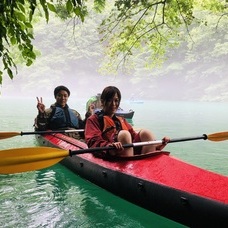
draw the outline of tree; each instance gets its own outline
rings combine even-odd
[[[221,18],[227,16],[226,5],[224,1],[214,0],[147,0],[114,0],[116,1],[100,0],[87,1],[79,0],[2,0],[0,4],[0,54],[3,70],[0,70],[0,84],[2,84],[3,72],[6,71],[10,78],[13,78],[14,72],[17,73],[17,63],[22,60],[29,67],[37,57],[32,43],[33,39],[33,28],[38,17],[45,17],[47,23],[52,12],[64,20],[72,18],[76,21],[77,19],[83,22],[88,14],[88,6],[93,5],[93,10],[99,13],[103,12],[106,8],[110,9],[110,14],[104,18],[99,28],[100,34],[100,40],[106,48],[107,61],[103,66],[111,71],[114,66],[118,68],[122,63],[126,63],[130,65],[130,61],[133,56],[142,55],[145,60],[145,65],[152,67],[163,62],[167,51],[171,48],[178,46],[185,38],[183,30],[188,30],[194,20],[199,23],[207,23],[201,20],[193,13],[199,10],[204,10],[211,13],[216,14]],[[78,26],[75,22],[73,26]]]
[[[34,18],[35,12],[37,17],[45,17],[48,23],[50,12],[53,12],[57,15],[65,19],[69,17],[76,17],[83,21],[87,13],[86,8],[81,0],[56,0],[58,1],[50,0],[51,1],[45,0],[2,0],[0,4],[0,55],[3,65],[4,70],[7,71],[10,78],[13,78],[13,69],[17,70],[16,63],[20,58],[25,62],[27,66],[30,66],[36,58],[36,54],[32,42],[33,38],[33,30]],[[1,69],[0,74],[0,84],[2,84],[3,71]],[[18,56],[14,56],[14,51],[20,55]]]
[[[130,66],[133,64],[132,57],[139,55],[145,59],[144,66],[154,67],[160,65],[167,57],[166,53],[171,49],[178,47],[181,43],[186,41],[191,42],[195,42],[189,31],[193,24],[198,27],[202,24],[210,23],[202,17],[202,14],[210,14],[211,17],[216,15],[215,19],[219,25],[221,19],[227,20],[228,12],[224,1],[212,0],[200,0],[198,1],[190,0],[125,0],[123,1],[116,1],[115,6],[112,10],[110,16],[104,20],[100,27],[100,31],[103,35],[102,40],[108,44],[107,54],[108,58],[104,68],[112,70],[113,66],[118,68],[121,65]]]

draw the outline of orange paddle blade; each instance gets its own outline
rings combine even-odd
[[[4,139],[16,136],[21,135],[21,133],[19,132],[0,132],[0,139]]]
[[[69,151],[64,150],[55,148],[45,147],[32,147],[30,148],[21,148],[9,149],[0,151],[0,174],[4,174],[17,173],[41,169],[46,168],[53,165],[57,163],[67,156],[69,155]]]
[[[228,140],[228,132],[217,132],[219,133],[215,133],[213,134],[207,135],[208,140],[215,141],[221,141]]]

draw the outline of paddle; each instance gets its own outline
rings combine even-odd
[[[83,129],[72,129],[68,130],[62,130],[46,131],[42,131],[26,132],[0,132],[0,139],[4,139],[20,135],[22,136],[23,135],[41,134],[46,134],[63,133],[79,132],[83,132],[85,130]]]
[[[61,161],[64,157],[80,154],[97,152],[95,151],[112,150],[116,148],[112,147],[106,147],[90,148],[72,151],[65,150],[61,149],[46,147],[35,147],[31,148],[20,148],[4,150],[0,152],[0,174],[6,174],[22,172],[36,170],[49,167]],[[208,139],[208,140],[217,142],[219,141],[223,141],[228,139],[228,132],[219,132],[221,133],[216,133],[208,135],[205,134],[201,136],[197,137],[191,137],[175,139],[170,139],[169,143],[181,142],[185,141],[198,140],[202,139],[204,140]],[[163,142],[161,139],[156,141],[138,142],[137,143],[125,144],[122,146],[125,148],[150,145],[157,144],[162,144]]]

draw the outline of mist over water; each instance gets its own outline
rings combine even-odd
[[[42,20],[34,26],[34,46],[39,52],[35,61],[29,68],[19,63],[17,67],[18,74],[11,80],[8,75],[4,74],[2,86],[0,89],[1,94],[0,99],[3,97],[29,97],[33,98],[37,97],[53,98],[53,91],[56,86],[61,85],[67,86],[71,92],[71,96],[77,99],[86,99],[102,91],[106,86],[113,85],[119,88],[125,101],[132,98],[142,100],[202,101],[227,102],[228,98],[227,87],[228,81],[226,76],[228,71],[227,56],[226,51],[219,53],[218,57],[212,55],[212,48],[216,53],[216,42],[218,42],[218,46],[223,45],[219,42],[226,44],[225,34],[220,33],[211,37],[206,37],[204,42],[194,45],[194,42],[198,37],[191,36],[193,42],[192,48],[188,48],[185,42],[177,48],[167,51],[167,58],[161,66],[156,66],[151,69],[144,66],[144,58],[141,59],[133,54],[132,64],[134,68],[126,70],[129,64],[120,64],[116,72],[101,72],[102,61],[105,61],[104,48],[98,41],[99,34],[95,34],[94,27],[91,29],[94,20],[87,19],[82,26],[78,26],[78,33],[73,33],[73,25],[69,22],[63,22],[56,19],[49,20],[48,24]],[[224,41],[216,36],[224,37]]]

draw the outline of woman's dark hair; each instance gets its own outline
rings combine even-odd
[[[57,87],[54,89],[54,96],[55,98],[57,94],[62,90],[67,92],[68,94],[68,96],[70,96],[70,92],[68,88],[62,85]]]
[[[120,91],[117,87],[113,86],[109,86],[105,88],[104,89],[101,95],[101,102],[105,104],[106,103],[112,99],[115,95],[116,93],[119,99],[119,103],[121,100],[121,95]]]

